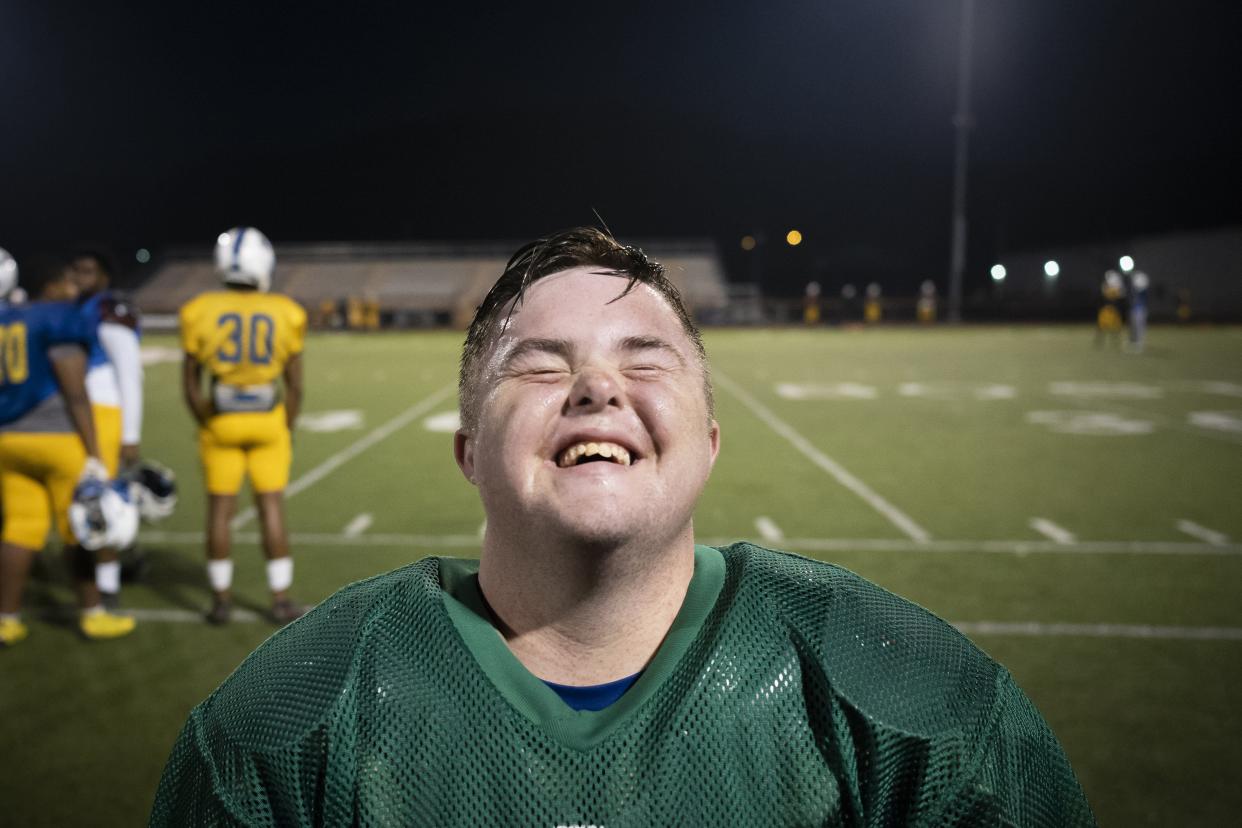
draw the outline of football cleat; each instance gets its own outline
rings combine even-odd
[[[249,287],[265,292],[270,288],[275,262],[275,255],[271,243],[263,233],[255,228],[242,226],[233,228],[219,235],[215,249],[215,260],[217,271],[226,285]]]
[[[308,610],[305,606],[296,603],[289,599],[274,602],[271,611],[271,617],[274,622],[281,625],[287,624],[305,615]]]
[[[85,477],[77,484],[69,510],[69,520],[71,528],[80,545],[87,550],[94,551],[105,548],[118,549],[126,548],[133,543],[136,537],[139,523],[139,510],[132,497],[130,482],[122,480],[102,481],[95,477]]]
[[[232,605],[231,601],[215,598],[211,608],[205,615],[205,620],[210,624],[219,626],[227,624],[231,620],[232,610]]]
[[[18,618],[4,618],[0,620],[0,647],[6,647],[15,645],[26,638],[29,631],[27,626]]]
[[[136,504],[142,521],[154,523],[171,516],[176,506],[178,498],[174,472],[154,461],[144,459],[131,469],[126,470],[121,476],[131,481],[132,498]]]
[[[81,615],[79,622],[79,629],[86,638],[93,640],[104,640],[122,637],[129,634],[135,629],[136,623],[134,617],[116,614],[102,610],[86,612]]]
[[[6,297],[17,287],[18,279],[18,267],[14,258],[4,249],[0,247],[0,299]]]

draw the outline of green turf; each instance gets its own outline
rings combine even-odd
[[[1156,328],[1143,356],[1093,349],[1088,328],[1030,328],[710,331],[706,341],[718,374],[717,405],[724,450],[696,518],[701,538],[757,538],[756,518],[767,517],[801,552],[837,561],[957,622],[1025,622],[1242,629],[1242,511],[1236,507],[1242,472],[1242,434],[1193,424],[1191,412],[1225,412],[1242,421],[1242,330]],[[186,713],[274,628],[264,623],[239,623],[220,630],[193,622],[144,620],[131,638],[104,644],[84,644],[64,620],[71,599],[54,546],[27,591],[31,638],[0,656],[0,823],[19,825],[131,825],[143,822],[164,760]],[[1103,825],[1231,824],[1242,803],[1230,769],[1242,765],[1242,717],[1233,701],[1242,682],[1242,641],[976,634],[975,640],[1012,670],[1060,735]],[[450,435],[423,429],[424,416],[453,410],[452,391],[444,399],[289,500],[297,560],[296,592],[314,602],[346,583],[430,554],[470,555],[483,517],[476,496],[452,463]],[[307,412],[358,409],[364,419],[357,430],[297,433],[294,481],[453,383],[460,334],[314,335],[307,351]],[[153,563],[148,581],[127,587],[124,602],[134,609],[198,612],[208,603],[201,562],[202,493],[189,418],[180,404],[176,363],[149,365],[145,452],[177,470],[182,493],[179,511],[144,542]],[[925,546],[814,463],[770,424],[773,417],[846,470],[931,538]],[[1150,430],[1130,435],[1066,434],[1029,419],[1030,412],[1100,413]],[[260,611],[267,601],[253,521],[241,530],[235,554],[239,600]],[[783,383],[823,396],[843,383],[870,397],[790,399],[776,390]],[[1038,516],[1072,533],[1082,543],[1055,546],[1029,525]],[[1190,520],[1232,539],[1216,548],[1178,530],[1178,520]],[[1114,383],[1100,390],[1129,397],[1053,394],[1055,383]],[[373,522],[354,542],[340,534],[364,512]],[[1102,542],[1149,542],[1143,552],[1100,546]],[[172,338],[152,337],[149,344],[176,347]],[[740,385],[752,406],[727,389]]]

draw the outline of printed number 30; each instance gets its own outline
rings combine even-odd
[[[218,325],[227,330],[227,338],[218,351],[217,358],[224,363],[240,363],[244,353],[251,364],[265,365],[271,363],[273,348],[274,320],[266,314],[258,314],[248,317],[249,325],[246,324],[246,317],[236,313],[229,313],[219,316]]]

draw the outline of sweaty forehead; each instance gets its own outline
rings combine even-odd
[[[629,276],[601,272],[599,268],[580,267],[547,276],[533,283],[510,316],[507,310],[501,317],[509,316],[509,325],[501,335],[505,338],[522,338],[532,336],[570,337],[607,330],[618,333],[635,334],[652,333],[680,343],[687,340],[676,313],[663,296],[646,284],[638,283],[626,294]]]

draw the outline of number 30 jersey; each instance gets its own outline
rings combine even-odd
[[[273,382],[281,376],[287,361],[303,350],[307,314],[299,304],[287,296],[254,291],[228,290],[203,293],[184,305],[180,311],[180,325],[183,350],[207,368],[216,381],[231,385],[257,385]]]
[[[95,343],[95,329],[78,312],[74,305],[60,302],[37,302],[29,305],[15,306],[0,302],[0,425],[10,423],[20,418],[57,392],[58,388],[47,351],[53,345],[76,342],[89,349]]]

